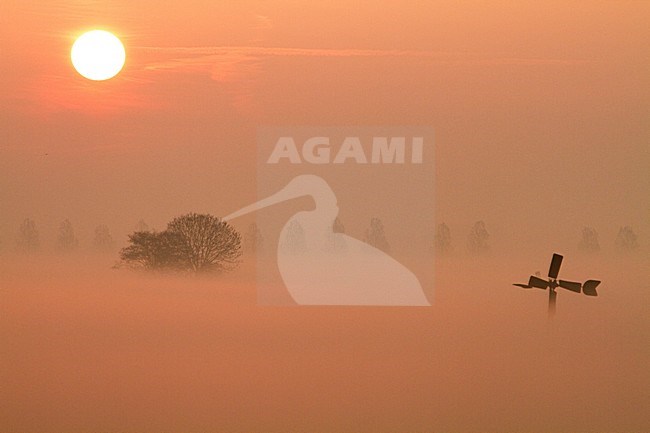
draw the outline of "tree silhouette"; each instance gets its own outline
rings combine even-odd
[[[168,225],[166,231],[160,232],[137,231],[129,236],[130,245],[120,251],[120,257],[123,263],[129,266],[150,269],[162,269],[183,270],[192,272],[225,271],[232,269],[238,263],[238,259],[241,255],[241,236],[232,226],[216,217],[208,214],[201,214],[191,213],[173,219]]]
[[[95,233],[94,237],[93,242],[94,247],[99,251],[108,251],[112,249],[114,245],[114,242],[109,229],[106,225],[100,225],[95,228]]]
[[[251,223],[248,228],[243,241],[245,251],[251,253],[255,253],[263,250],[264,239],[260,229],[259,228],[256,223]]]
[[[620,228],[615,243],[616,246],[620,251],[627,252],[635,251],[638,247],[637,236],[631,227],[626,226]]]
[[[488,238],[489,240],[489,234],[483,221],[477,221],[473,226],[468,236],[468,250],[473,254],[483,254],[489,251]]]
[[[78,240],[76,239],[72,225],[68,219],[66,219],[59,225],[59,231],[57,239],[57,248],[61,251],[65,253],[71,252],[77,248],[78,244]]]
[[[18,242],[18,248],[25,252],[32,252],[38,250],[40,246],[39,233],[33,220],[26,218],[22,223],[19,229]]]
[[[160,232],[138,231],[129,235],[129,241],[130,245],[124,248],[120,252],[120,258],[122,262],[131,267],[139,267],[152,270],[159,269],[184,269],[188,267],[187,258],[188,252],[183,249],[184,243],[179,234],[167,232]]]
[[[195,272],[212,271],[223,271],[232,269],[236,265],[241,254],[241,236],[232,226],[216,217],[208,214],[201,214],[191,213],[173,219],[167,226],[167,231],[180,236],[179,254],[185,255],[189,269]]]
[[[283,241],[281,242],[281,246],[285,252],[292,254],[299,254],[305,252],[307,248],[304,230],[301,224],[295,219],[291,219],[287,228]]]
[[[452,248],[451,243],[451,235],[449,227],[443,222],[437,226],[436,230],[436,234],[434,236],[434,252],[441,255],[448,255],[451,251]]]
[[[379,218],[373,217],[370,222],[370,226],[365,232],[365,236],[364,241],[372,246],[381,250],[387,253],[390,252],[390,246],[386,238],[382,221]]]
[[[584,227],[581,235],[581,239],[578,245],[580,250],[586,252],[596,252],[600,250],[600,247],[598,238],[598,234],[594,228],[590,227]]]

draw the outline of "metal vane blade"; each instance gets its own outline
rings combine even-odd
[[[548,278],[556,279],[558,275],[563,258],[563,256],[559,254],[555,253],[554,252],[552,259],[548,274]]]
[[[559,286],[563,288],[574,292],[579,293],[581,292],[581,287],[582,287],[581,283],[562,280],[559,280]]]
[[[585,295],[592,296],[597,296],[597,293],[596,288],[600,283],[600,281],[596,280],[587,280],[583,285],[582,290]]]
[[[542,289],[546,289],[548,286],[548,281],[542,279],[535,276],[531,276],[528,284],[529,286]]]

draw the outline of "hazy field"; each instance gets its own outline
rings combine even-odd
[[[109,269],[110,260],[77,260],[43,257],[16,259],[4,257],[0,265],[0,431],[5,432],[126,432],[273,431],[412,432],[416,431],[509,432],[633,432],[649,431],[650,327],[646,260],[641,258],[606,265],[603,258],[566,257],[561,274],[568,279],[602,278],[597,299],[560,291],[556,318],[550,323],[546,316],[546,292],[519,289],[510,285],[547,266],[548,258],[537,255],[528,259],[487,258],[483,259],[452,258],[436,262],[437,280],[432,308],[266,307],[256,305],[256,290],[249,266],[221,279],[147,276]]]

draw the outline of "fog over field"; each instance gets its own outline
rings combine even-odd
[[[550,254],[538,252],[515,256],[455,257],[435,260],[436,278],[432,307],[341,307],[257,306],[253,262],[246,260],[236,272],[220,277],[184,277],[109,269],[109,260],[74,256],[3,257],[0,315],[2,406],[0,414],[4,431],[309,431],[581,431],[642,431],[648,426],[647,403],[650,320],[647,315],[649,298],[645,257],[566,256],[561,275],[578,280],[600,278],[599,296],[594,298],[558,289],[557,313],[551,321],[546,314],[547,293],[536,289],[525,290],[511,285],[547,265]]]

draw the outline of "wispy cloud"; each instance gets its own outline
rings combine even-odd
[[[195,61],[213,59],[217,59],[222,56],[277,57],[409,57],[426,58],[446,63],[475,64],[558,65],[567,65],[584,63],[584,60],[528,57],[513,57],[464,52],[429,51],[411,50],[344,49],[296,48],[273,47],[227,46],[215,47],[135,47],[135,49],[155,53],[162,53],[177,56],[191,56],[175,59],[176,64],[181,61]],[[157,64],[149,65],[149,69],[155,69]]]
[[[157,59],[144,64],[144,71],[173,71],[185,73],[193,73],[198,72],[207,73],[213,80],[224,83],[235,84],[229,90],[235,104],[240,108],[247,108],[253,99],[257,78],[262,70],[265,60],[273,58],[396,58],[420,58],[439,65],[514,66],[565,66],[585,63],[586,60],[533,57],[511,57],[480,53],[413,50],[345,49],[301,48],[244,46],[164,47],[133,47],[138,51],[151,55]]]

